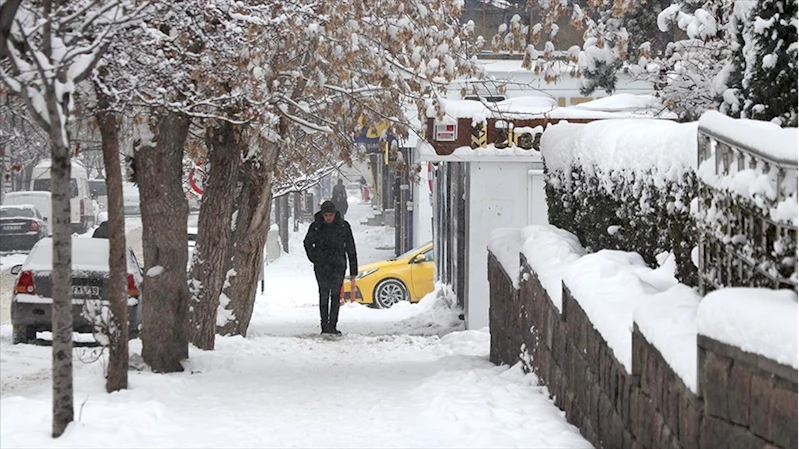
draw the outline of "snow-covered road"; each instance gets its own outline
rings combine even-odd
[[[290,238],[290,251],[266,268],[266,289],[258,298],[248,338],[217,337],[215,351],[201,351],[192,347],[185,372],[167,375],[132,370],[129,391],[105,394],[102,362],[91,361],[93,348],[77,348],[75,370],[76,421],[58,441],[50,438],[51,387],[48,372],[51,354],[48,347],[10,344],[10,325],[0,326],[0,439],[3,447],[543,447],[590,447],[575,427],[568,424],[533,375],[525,375],[520,367],[496,367],[488,361],[489,337],[487,330],[463,331],[457,311],[445,307],[448,297],[433,293],[416,305],[403,303],[384,311],[350,303],[341,310],[340,329],[346,333],[341,339],[329,340],[319,336],[315,279],[300,245],[306,226]],[[393,252],[377,249],[393,243],[393,229],[369,228],[358,224],[370,207],[355,203],[349,209],[362,264],[391,256]],[[131,354],[141,353],[140,340],[131,342]]]

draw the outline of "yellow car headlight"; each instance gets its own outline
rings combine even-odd
[[[378,271],[378,269],[370,269],[370,270],[359,272],[357,276],[356,275],[356,279],[361,279]]]

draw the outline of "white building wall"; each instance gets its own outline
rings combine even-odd
[[[414,192],[413,196],[414,200],[413,229],[413,247],[419,246],[433,239],[433,210],[431,192],[429,185],[428,166],[429,162],[421,162],[420,181],[417,183],[413,183]],[[419,161],[418,155],[415,160]]]
[[[527,177],[528,184],[527,193],[528,214],[527,219],[527,225],[544,225],[549,223],[548,218],[548,207],[546,199],[545,185],[543,167],[543,163],[536,163],[533,169],[528,170]]]
[[[470,162],[469,199],[467,206],[467,213],[469,220],[467,232],[468,238],[468,272],[466,299],[466,329],[480,329],[489,325],[489,289],[487,275],[487,247],[489,236],[494,229],[509,227],[521,228],[527,225],[530,214],[528,214],[528,199],[529,171],[540,167],[539,163],[515,161],[517,162]]]

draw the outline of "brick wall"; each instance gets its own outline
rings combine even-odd
[[[562,312],[557,309],[524,257],[520,255],[523,279],[518,290],[514,289],[510,279],[489,250],[491,360],[495,363],[514,364],[519,361],[523,346],[532,357],[529,368],[547,385],[556,405],[564,411],[569,422],[580,428],[582,435],[596,447],[613,448],[650,448],[797,447],[797,370],[700,336],[698,377],[699,389],[705,397],[695,395],[674,372],[657,349],[648,342],[635,325],[632,337],[632,373],[629,374],[564,285]]]

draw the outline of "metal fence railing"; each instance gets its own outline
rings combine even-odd
[[[797,227],[794,221],[775,216],[773,212],[782,201],[788,200],[797,201],[797,161],[778,157],[714,132],[700,124],[698,132],[698,163],[700,173],[708,173],[712,163],[714,179],[727,179],[728,188],[708,182],[700,176],[698,225],[700,232],[699,257],[699,286],[701,294],[724,287],[757,287],[777,289],[785,288],[797,291]],[[754,195],[741,195],[735,192],[735,175],[748,170],[748,178],[761,184]]]

